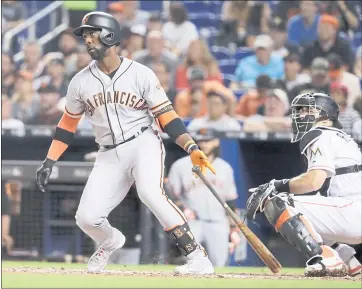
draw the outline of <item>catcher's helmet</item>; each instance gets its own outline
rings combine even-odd
[[[343,127],[338,120],[340,110],[339,106],[331,97],[326,94],[322,93],[305,93],[295,97],[291,104],[292,112],[291,119],[292,117],[292,129],[293,135],[292,142],[299,141],[312,127],[317,121],[328,120],[333,121],[333,125],[335,128],[342,129]]]
[[[82,25],[78,27],[73,30],[74,35],[78,36],[82,36],[83,28],[92,28],[101,31],[100,35],[100,39],[102,43],[108,46],[115,46],[113,45],[119,46],[121,39],[121,32],[120,25],[116,19],[111,15],[107,13],[101,12],[91,12],[84,16],[82,21]]]

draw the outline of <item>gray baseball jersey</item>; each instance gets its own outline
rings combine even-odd
[[[96,61],[92,61],[88,66],[74,76],[70,83],[68,90],[65,109],[67,114],[72,117],[80,117],[85,111],[85,117],[91,124],[95,133],[97,143],[101,145],[108,145],[122,142],[134,135],[139,131],[141,127],[150,126],[157,127],[152,116],[152,112],[170,104],[170,102],[153,71],[143,65],[123,57],[123,62],[112,79],[101,71],[98,67]]]
[[[193,175],[188,173],[192,170],[192,163],[190,157],[185,157],[178,160],[171,166],[168,178],[171,189],[175,195],[181,199],[186,206],[196,212],[199,219],[204,220],[218,221],[227,218],[224,208],[218,202],[201,180],[197,178]],[[212,163],[217,173],[216,176],[207,170],[206,175],[205,175],[224,201],[233,200],[237,198],[237,194],[232,167],[227,162],[222,159],[217,157]]]

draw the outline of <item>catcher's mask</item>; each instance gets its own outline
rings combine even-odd
[[[292,102],[291,106],[292,112],[291,116],[292,122],[292,130],[293,136],[291,142],[296,142],[300,140],[314,125],[317,122],[325,120],[331,120],[333,123],[333,127],[340,129],[344,128],[338,120],[339,110],[339,105],[329,96],[325,94],[321,93],[306,93],[296,96]]]

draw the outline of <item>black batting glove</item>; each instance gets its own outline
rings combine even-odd
[[[36,182],[37,186],[40,191],[45,192],[45,187],[48,183],[49,178],[51,174],[53,165],[55,164],[55,161],[48,158],[46,158],[41,167],[37,170],[36,175]]]

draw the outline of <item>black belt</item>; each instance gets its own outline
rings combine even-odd
[[[341,175],[350,173],[354,173],[358,172],[362,170],[362,165],[355,165],[351,166],[343,167],[335,169],[336,175]]]
[[[150,127],[142,127],[141,130],[140,134],[133,135],[133,136],[127,139],[120,143],[111,145],[102,145],[99,147],[101,147],[107,150],[113,149],[120,145],[130,141],[134,139],[139,135],[148,129]]]

